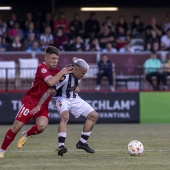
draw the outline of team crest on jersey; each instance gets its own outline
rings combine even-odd
[[[43,68],[41,70],[42,73],[46,73],[47,71],[47,69]]]

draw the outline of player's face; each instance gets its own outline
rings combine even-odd
[[[84,77],[87,72],[87,69],[83,69],[79,67],[74,67],[73,73],[74,77],[77,77],[75,78],[80,79]]]
[[[46,54],[45,57],[45,62],[50,69],[54,69],[57,65],[59,58],[59,56],[55,54]]]

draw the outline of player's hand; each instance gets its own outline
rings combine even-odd
[[[77,86],[75,89],[75,93],[79,93],[80,92],[80,88]]]
[[[65,75],[73,72],[73,66],[71,65],[67,65],[69,66],[64,67],[61,71],[63,75]]]
[[[41,106],[37,105],[37,106],[33,108],[30,112],[30,113],[34,115],[35,114],[39,111],[40,111]]]

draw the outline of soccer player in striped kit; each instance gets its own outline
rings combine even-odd
[[[78,85],[80,83],[80,79],[86,74],[89,68],[89,66],[84,59],[73,58],[73,72],[69,74],[63,76],[59,82],[55,85],[57,91],[56,95],[52,98],[52,101],[54,106],[60,114],[61,118],[60,122],[58,126],[58,153],[59,157],[64,155],[62,154],[67,152],[67,148],[65,146],[65,141],[67,133],[67,123],[69,119],[69,113],[70,113],[76,118],[77,118],[82,115],[86,118],[86,121],[83,128],[80,139],[76,146],[78,149],[82,149],[89,153],[93,153],[95,152],[92,148],[91,149],[87,143],[89,137],[90,137],[94,124],[97,122],[98,118],[98,114],[87,102],[80,98],[80,97],[77,92],[79,90]]]

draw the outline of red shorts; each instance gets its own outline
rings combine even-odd
[[[44,116],[48,118],[46,119],[49,119],[48,108],[41,107],[40,111],[35,114],[34,115],[29,112],[36,106],[29,106],[31,105],[27,106],[27,105],[23,103],[16,116],[15,119],[16,120],[23,122],[26,124],[27,124],[32,117],[34,120],[35,121],[37,117]]]

